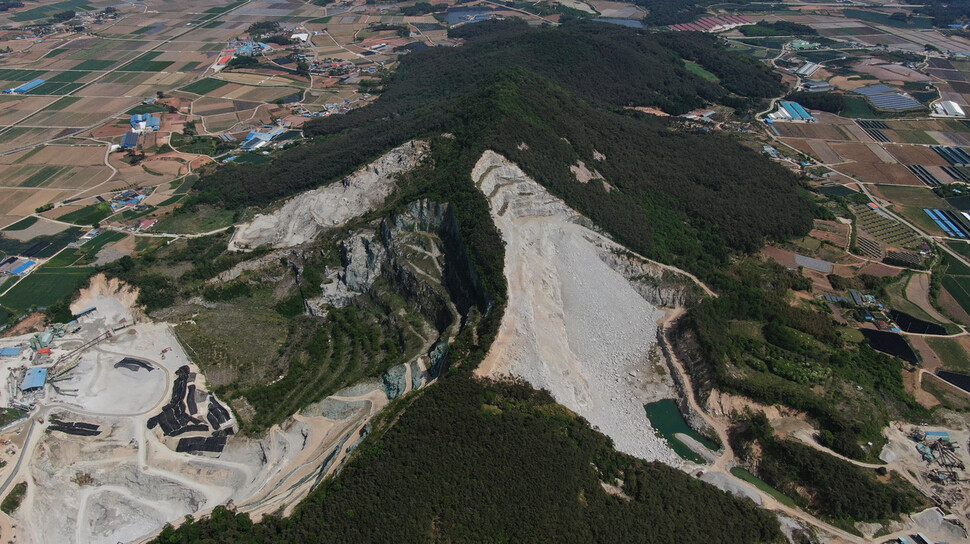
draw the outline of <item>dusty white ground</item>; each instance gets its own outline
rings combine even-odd
[[[426,142],[412,141],[390,151],[375,161],[339,182],[335,182],[315,190],[302,193],[286,202],[280,209],[270,214],[258,216],[251,222],[238,225],[229,244],[229,250],[244,250],[266,245],[278,248],[295,246],[312,240],[324,229],[340,225],[347,221],[379,206],[391,193],[396,186],[396,176],[415,167],[424,155],[427,148]]]
[[[684,462],[653,432],[643,406],[658,399],[674,397],[674,392],[646,360],[656,340],[657,322],[664,314],[643,299],[624,277],[600,259],[597,244],[616,245],[576,222],[580,216],[495,152],[487,151],[475,166],[471,176],[490,202],[491,214],[506,244],[505,271],[509,288],[508,304],[494,345],[478,370],[479,375],[511,374],[523,378],[536,387],[548,389],[556,400],[578,413],[614,440],[617,449],[644,459],[660,460],[679,467]]]
[[[169,401],[175,369],[187,364],[194,373],[199,371],[181,348],[168,324],[140,321],[83,354],[70,379],[56,383],[63,395],[48,385],[26,423],[11,431],[15,444],[3,447],[9,466],[0,473],[3,478],[16,470],[9,483],[28,481],[28,493],[13,517],[17,541],[35,543],[110,543],[138,541],[152,537],[166,523],[181,521],[187,515],[203,515],[214,507],[231,502],[257,519],[267,512],[289,511],[321,479],[337,470],[371,418],[389,401],[377,380],[342,391],[273,428],[261,441],[233,436],[219,457],[176,453],[174,440],[146,427],[146,421]],[[94,305],[98,310],[80,320],[82,331],[54,341],[53,361],[104,331],[131,322],[135,316],[132,306],[137,295],[99,277],[72,308],[75,312]],[[52,416],[65,421],[81,421],[100,425],[101,434],[95,437],[81,437],[46,431]],[[152,362],[155,371],[115,369],[113,364],[127,356]],[[3,369],[30,363],[23,357],[0,362]],[[23,344],[29,336],[0,340],[0,347]],[[413,385],[410,365],[405,374],[406,391]],[[200,373],[193,383],[206,390],[204,377]],[[1,527],[11,522],[0,515]],[[7,456],[6,449],[16,450],[17,455]],[[25,442],[20,455],[17,439]],[[21,454],[24,462],[14,466]]]

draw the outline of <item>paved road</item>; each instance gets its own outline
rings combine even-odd
[[[20,470],[22,462],[27,455],[26,454],[30,449],[30,442],[36,423],[33,419],[31,419],[26,438],[19,454],[17,462],[12,471],[4,483],[0,487],[0,498],[5,494],[8,487],[17,476]]]

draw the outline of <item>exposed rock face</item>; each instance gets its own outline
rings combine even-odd
[[[671,347],[689,375],[694,388],[695,398],[699,405],[705,406],[714,386],[714,367],[712,362],[707,360],[693,327],[688,316],[673,323],[667,330],[667,338]]]
[[[396,187],[396,175],[412,169],[420,163],[427,150],[427,142],[412,141],[390,151],[375,161],[342,180],[299,195],[289,200],[278,210],[270,214],[257,217],[251,222],[238,226],[229,244],[229,250],[247,250],[263,245],[270,245],[275,248],[291,247],[311,241],[325,228],[342,225],[347,221],[381,205]]]
[[[374,239],[376,233],[372,231],[364,231],[353,235],[342,243],[342,258],[345,266],[343,281],[350,291],[363,292],[370,288],[379,275],[382,264],[386,258],[386,252],[382,244]]]
[[[321,296],[306,301],[316,314],[322,313],[324,305],[343,307],[351,303],[356,296],[368,291],[379,277],[383,277],[394,285],[395,292],[415,303],[421,312],[433,322],[439,333],[458,323],[464,311],[451,300],[466,301],[466,307],[482,297],[480,284],[468,259],[460,240],[448,240],[457,235],[457,224],[452,213],[447,205],[427,200],[420,200],[409,204],[405,210],[381,221],[379,230],[364,230],[353,233],[342,244],[342,269],[328,269],[326,274],[329,281],[321,287]]]
[[[668,308],[693,306],[702,298],[703,292],[690,278],[667,269],[660,265],[641,258],[630,252],[619,251],[603,243],[599,243],[599,257],[613,269],[625,277],[642,297],[654,305]]]
[[[408,390],[408,381],[407,376],[408,370],[406,364],[401,364],[391,368],[382,376],[382,385],[385,393],[390,401],[395,400]]]

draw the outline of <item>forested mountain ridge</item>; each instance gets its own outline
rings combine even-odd
[[[483,382],[459,371],[416,398],[409,396],[387,410],[383,422],[401,418],[388,430],[378,422],[378,431],[360,446],[356,458],[337,477],[322,484],[290,517],[266,517],[257,525],[246,515],[219,508],[207,519],[163,531],[155,541],[164,544],[198,543],[392,542],[507,542],[610,543],[700,542],[729,544],[781,542],[785,541],[772,514],[660,463],[645,463],[613,450],[609,440],[543,393],[520,383]],[[616,486],[611,494],[602,484]]]
[[[606,228],[623,243],[648,256],[681,265],[704,275],[726,260],[726,249],[752,250],[766,237],[780,239],[808,230],[811,220],[810,206],[798,193],[794,175],[724,136],[671,130],[676,124],[622,108],[630,104],[670,107],[675,111],[729,95],[728,91],[685,70],[679,51],[726,75],[732,70],[758,96],[781,90],[776,78],[763,67],[723,49],[712,37],[697,36],[697,43],[609,25],[582,23],[555,29],[531,29],[519,21],[492,21],[461,27],[455,34],[469,41],[462,48],[429,50],[405,57],[397,73],[389,77],[384,94],[373,104],[344,116],[333,116],[306,124],[304,131],[316,141],[285,151],[272,165],[223,167],[201,181],[199,201],[232,207],[264,204],[344,174],[374,154],[412,138],[449,132],[455,135],[463,169],[469,169],[483,149],[492,148],[519,163],[542,184]],[[596,184],[578,184],[568,168],[579,161],[596,168],[615,191]]]

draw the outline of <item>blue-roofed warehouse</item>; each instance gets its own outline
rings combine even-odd
[[[4,93],[7,94],[23,94],[28,92],[38,87],[47,81],[43,79],[35,79],[18,87],[5,90]]]
[[[124,135],[121,145],[122,149],[130,149],[136,147],[138,142],[139,135],[134,132],[129,132]]]
[[[16,347],[11,348],[4,348],[0,349],[0,357],[15,357],[20,355],[22,348]]]
[[[24,378],[20,387],[21,391],[26,392],[36,390],[42,388],[46,382],[48,370],[44,368],[31,368],[26,371]]]
[[[813,121],[816,120],[806,109],[796,102],[782,101],[780,104],[783,109],[790,115],[793,120]]]

